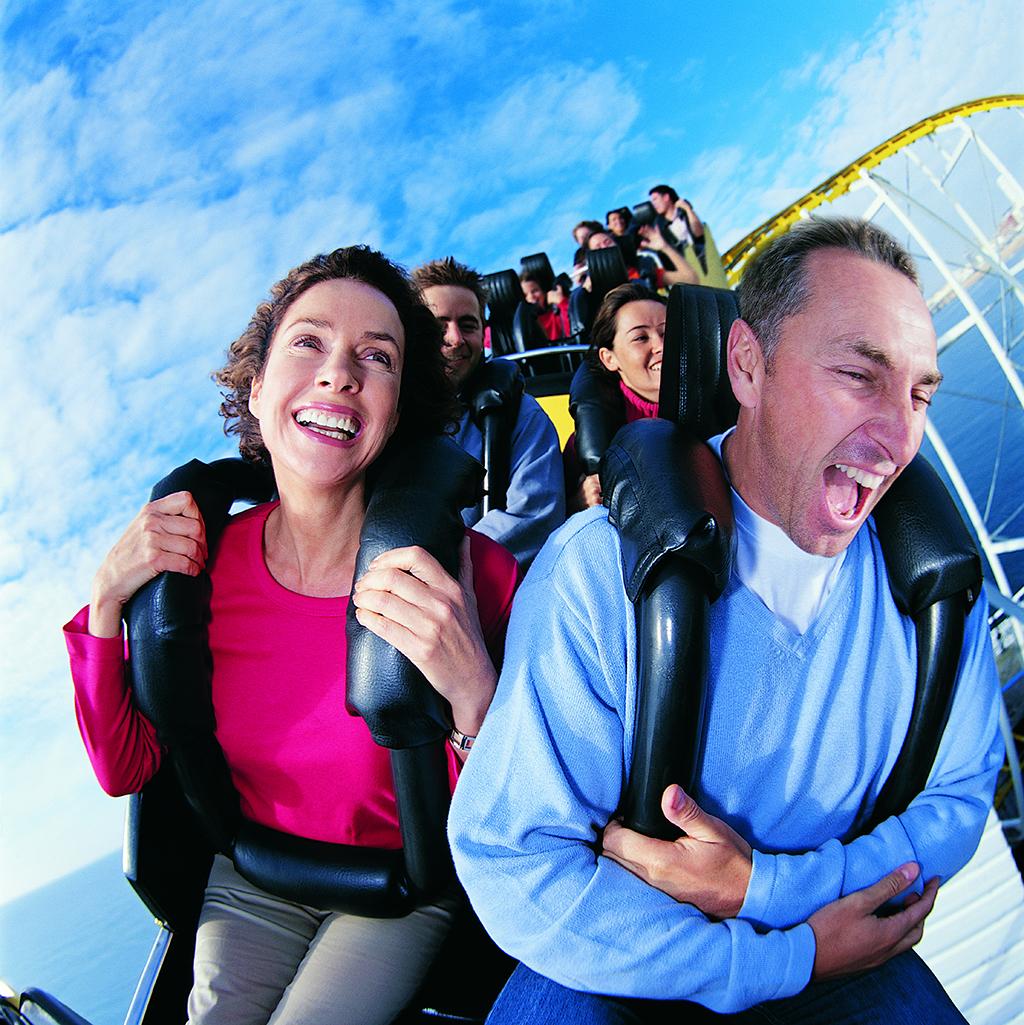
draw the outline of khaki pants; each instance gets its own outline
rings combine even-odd
[[[194,1025],[245,1025],[270,1022],[274,1025],[386,1025],[400,1012],[419,987],[449,929],[458,901],[448,896],[398,919],[378,919],[322,911],[275,897],[244,880],[226,857],[217,855],[211,871],[197,934],[194,987],[189,999],[189,1021]]]

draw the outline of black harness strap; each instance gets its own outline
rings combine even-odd
[[[638,701],[631,766],[620,810],[628,827],[667,840],[679,834],[661,814],[660,799],[665,787],[674,782],[688,786],[697,776],[703,727],[708,663],[708,608],[728,582],[733,522],[730,495],[715,454],[702,442],[665,420],[640,420],[622,428],[602,461],[602,479],[612,484],[605,497],[610,521],[620,532],[626,594],[637,606]]]
[[[359,625],[350,602],[347,619],[347,702],[350,709],[364,718],[376,743],[391,749],[391,764],[403,840],[404,862],[410,885],[421,895],[434,893],[452,879],[453,869],[445,831],[450,798],[445,741],[452,724],[450,707],[406,657],[386,642]],[[359,579],[377,555],[397,547],[420,545],[438,560],[449,574],[459,577],[459,548],[466,531],[459,510],[474,503],[479,495],[482,471],[479,463],[448,438],[427,438],[381,459],[368,504],[356,562],[355,579]]]
[[[481,363],[462,392],[473,421],[483,436],[484,494],[480,508],[481,517],[494,509],[503,510],[507,508],[507,493],[511,477],[511,460],[512,436],[518,417],[525,384],[518,366],[510,360],[497,358]]]
[[[569,410],[575,424],[575,448],[577,457],[586,475],[591,475],[599,472],[601,460],[616,433],[625,424],[625,403],[618,389],[607,377],[585,360],[576,370],[570,384],[569,395]]]
[[[229,855],[241,816],[238,798],[221,749],[214,736],[215,720],[209,683],[212,669],[208,638],[210,583],[207,573],[192,577],[170,572],[161,574],[138,590],[125,609],[133,694],[138,707],[155,726],[187,801],[216,850]],[[271,472],[236,458],[205,464],[195,459],[173,471],[152,489],[152,501],[178,491],[190,491],[204,519],[209,550],[213,552],[227,522],[232,504],[237,500],[266,501],[272,496],[274,485]]]
[[[899,610],[913,619],[916,631],[917,667],[914,704],[910,722],[899,756],[863,828],[866,832],[889,817],[901,813],[926,786],[952,706],[967,616],[982,587],[981,561],[969,534],[939,476],[920,455],[898,477],[873,513],[886,563],[891,591]]]

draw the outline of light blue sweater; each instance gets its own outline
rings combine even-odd
[[[873,525],[861,529],[819,617],[802,637],[789,631],[737,580],[712,608],[710,703],[700,792],[696,796],[705,809],[724,818],[757,849],[746,900],[737,919],[712,923],[691,905],[677,903],[594,851],[598,833],[615,813],[631,759],[636,697],[636,621],[623,591],[618,536],[601,508],[571,518],[547,543],[516,598],[499,689],[456,791],[449,824],[456,866],[480,919],[499,945],[537,971],[571,988],[629,996],[695,1000],[719,1012],[731,1012],[800,991],[810,978],[815,948],[807,917],[827,902],[877,880],[904,861],[920,861],[923,878],[950,875],[965,863],[979,840],[1001,755],[997,718],[997,684],[982,602],[969,617],[955,705],[927,789],[904,814],[851,841],[851,831],[884,782],[905,734],[913,694],[914,632],[893,605]]]
[[[492,510],[480,519],[476,507],[463,510],[463,519],[466,525],[490,537],[511,551],[525,571],[547,538],[565,519],[565,501],[562,462],[557,433],[550,419],[531,395],[523,394],[511,441],[510,478],[505,510]],[[481,433],[467,413],[463,414],[454,440],[475,459],[482,460],[483,442]]]

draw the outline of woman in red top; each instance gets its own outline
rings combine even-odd
[[[496,665],[518,572],[513,557],[488,539],[470,533],[463,544],[457,581],[421,548],[396,549],[376,559],[353,592],[352,578],[366,506],[368,470],[386,446],[445,429],[453,408],[436,322],[402,272],[380,254],[359,246],[314,258],[291,272],[259,307],[216,378],[226,391],[222,410],[247,459],[271,462],[280,499],[233,517],[215,552],[207,552],[204,525],[192,496],[182,491],[146,505],[104,561],[95,578],[90,605],[65,627],[76,693],[76,713],[90,759],[104,788],[115,794],[138,790],[155,773],[165,755],[152,725],[135,707],[123,673],[122,609],[138,588],[162,571],[210,575],[212,590],[210,628],[216,732],[247,818],[276,829],[317,840],[393,848],[401,845],[387,751],[374,744],[364,721],[345,712],[345,613],[352,600],[360,623],[401,650],[449,702],[456,731],[474,737],[495,691]],[[191,1022],[390,1022],[416,990],[450,924],[455,901],[448,896],[398,919],[375,919],[306,907],[257,889],[218,854],[212,869],[198,931]]]
[[[607,379],[609,386],[621,396],[625,423],[657,416],[666,312],[666,301],[639,282],[631,282],[609,290],[595,316],[586,357],[591,366]],[[568,511],[575,512],[601,503],[602,495],[598,474],[585,475],[576,454],[574,433],[567,441],[563,454]]]

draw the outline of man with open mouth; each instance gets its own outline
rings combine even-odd
[[[968,613],[952,709],[926,787],[902,813],[865,827],[905,738],[914,703],[917,654],[915,625],[895,605],[871,511],[921,447],[928,406],[940,382],[934,332],[909,254],[873,224],[845,221],[807,222],[770,244],[746,269],[740,291],[742,315],[728,336],[727,370],[740,409],[736,428],[709,440],[730,485],[737,548],[728,584],[709,614],[710,664],[701,763],[692,795],[673,784],[664,791],[661,810],[684,835],[672,843],[639,835],[615,821],[632,758],[637,704],[637,623],[625,589],[619,535],[600,506],[573,517],[543,548],[515,602],[498,692],[453,802],[450,827],[456,866],[481,920],[502,947],[521,959],[489,1022],[742,1021],[858,1023],[963,1022],[963,1018],[911,947],[918,941],[939,885],[966,864],[981,835],[1003,751],[998,728],[998,684],[982,600]]]

